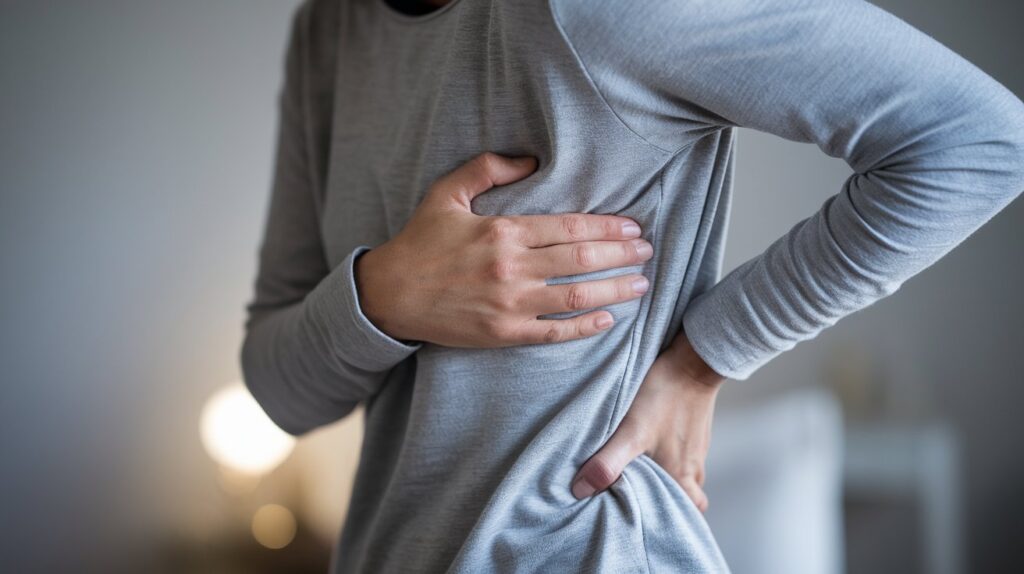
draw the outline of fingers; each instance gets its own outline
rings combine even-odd
[[[537,161],[532,157],[511,158],[490,152],[484,152],[438,180],[431,189],[431,196],[438,195],[446,199],[452,200],[467,211],[471,211],[471,199],[495,186],[505,185],[524,178],[536,171]]]
[[[573,480],[571,488],[572,493],[578,500],[592,495],[609,487],[618,479],[626,465],[644,451],[639,445],[639,432],[627,417],[626,418],[605,445],[583,465]]]
[[[574,478],[571,487],[572,494],[578,499],[585,498],[610,487],[619,477],[626,466],[644,451],[642,437],[638,426],[627,416],[616,431],[604,446],[582,466]],[[709,500],[702,487],[703,476],[698,472],[672,476],[701,512],[705,513],[709,506]]]
[[[520,227],[523,246],[531,247],[543,247],[559,244],[583,241],[610,240],[619,240],[635,238],[641,236],[641,230],[638,224],[630,218],[611,215],[605,215],[574,213],[551,215],[533,215],[515,216],[510,218]]]
[[[709,500],[703,490],[692,477],[688,477],[681,480],[677,480],[682,488],[702,513],[706,512],[709,505]]]
[[[637,274],[630,274],[610,278],[556,285],[546,285],[539,287],[526,298],[530,306],[529,311],[538,315],[571,311],[578,311],[621,302],[641,297],[649,288],[649,282],[644,276]]]
[[[653,255],[653,245],[642,239],[634,239],[626,241],[587,241],[554,245],[542,248],[529,250],[522,255],[526,261],[524,270],[536,278],[544,278],[564,276],[639,264],[649,260]]]
[[[608,311],[595,311],[566,319],[538,320],[530,321],[520,330],[521,343],[527,344],[548,343],[554,343],[590,337],[608,329],[614,324],[614,317]]]

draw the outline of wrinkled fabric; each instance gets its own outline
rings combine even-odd
[[[705,1],[457,0],[424,16],[404,16],[380,0],[311,0],[296,13],[286,61],[275,178],[241,358],[245,381],[268,415],[286,431],[299,435],[365,406],[365,436],[350,508],[330,566],[334,572],[728,572],[728,565],[701,513],[669,474],[647,455],[634,459],[611,489],[579,501],[568,490],[576,470],[616,429],[654,358],[681,329],[708,364],[725,376],[744,380],[773,357],[888,294],[967,237],[1024,190],[1024,103],[990,77],[925,34],[868,3],[851,0]],[[521,181],[491,190],[472,201],[477,214],[608,213],[636,218],[656,255],[644,265],[551,279],[566,282],[640,271],[652,281],[643,298],[606,307],[617,321],[608,332],[584,340],[496,349],[459,349],[393,339],[362,315],[353,275],[355,258],[399,233],[433,181],[483,151],[538,157],[538,172]],[[749,261],[719,281],[730,200],[737,126],[814,144],[855,170],[847,180],[823,183],[821,208]]]

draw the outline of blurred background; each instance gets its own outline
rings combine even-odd
[[[361,434],[359,414],[296,441],[274,430],[239,386],[238,352],[268,194],[284,44],[295,0],[1,0],[0,5],[0,455],[0,569],[5,572],[323,572],[344,512]],[[939,263],[905,284],[900,291],[777,359],[746,382],[731,382],[722,390],[708,469],[709,521],[734,572],[941,573],[1023,571],[1024,515],[1024,352],[1023,202],[1017,201]],[[753,256],[837,191],[851,170],[813,147],[741,129],[727,270]],[[1024,95],[1024,6],[1018,0],[880,0],[876,2],[971,60],[1019,95]]]

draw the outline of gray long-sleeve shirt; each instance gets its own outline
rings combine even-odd
[[[592,0],[457,0],[425,16],[400,15],[381,0],[312,0],[297,12],[287,58],[275,181],[242,359],[246,383],[278,425],[295,435],[338,419],[365,403],[366,433],[351,506],[331,567],[337,572],[727,572],[727,567],[705,520],[678,484],[647,455],[634,460],[609,491],[577,502],[568,489],[575,471],[614,431],[657,354],[681,328],[710,367],[731,378],[744,379],[772,357],[888,294],[964,239],[1024,190],[1024,103],[982,71],[901,20],[861,0],[754,0],[603,2]],[[644,298],[607,307],[618,320],[610,331],[581,341],[480,350],[403,343],[378,330],[361,312],[352,273],[354,258],[398,233],[433,180],[486,150],[539,157],[539,171],[522,181],[489,191],[472,202],[477,214],[614,213],[635,218],[656,250],[645,265],[551,280],[562,282],[640,271],[652,280]],[[816,145],[849,163],[855,174],[822,188],[823,206],[757,256],[719,281],[737,125]]]

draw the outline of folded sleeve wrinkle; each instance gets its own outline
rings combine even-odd
[[[306,2],[295,13],[285,63],[285,81],[279,97],[279,125],[274,177],[255,285],[255,296],[247,307],[246,335],[240,352],[246,386],[274,422],[288,432],[297,435],[344,417],[362,400],[374,394],[383,383],[389,370],[421,348],[393,339],[373,325],[360,309],[354,274],[355,260],[370,247],[358,246],[335,269],[329,269],[322,244],[310,156],[309,96],[308,60],[310,52],[309,31],[314,22],[313,4]]]
[[[1024,105],[1017,96],[968,61],[894,15],[861,0],[744,0],[631,2],[552,0],[553,10],[584,66],[611,106],[630,127],[664,149],[682,149],[700,130],[698,126],[745,127],[816,145],[828,155],[846,160],[855,173],[831,191],[819,210],[796,225],[761,253],[691,300],[683,315],[683,329],[697,351],[714,369],[731,378],[745,379],[769,360],[846,316],[896,291],[903,282],[937,260],[1001,210],[1024,189]]]

